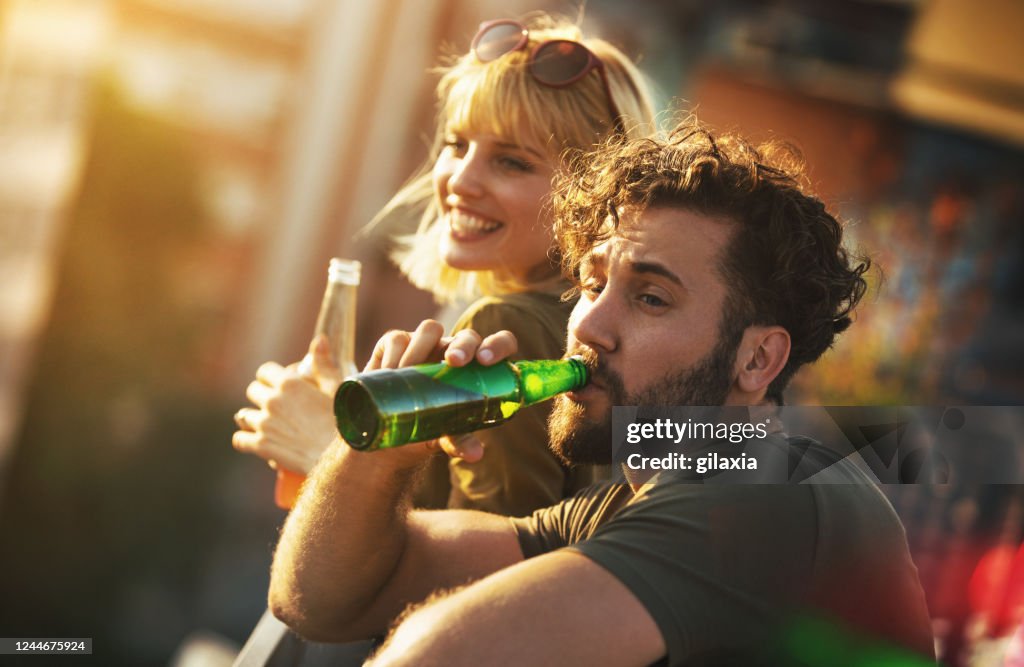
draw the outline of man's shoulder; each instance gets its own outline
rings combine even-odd
[[[777,619],[786,610],[800,610],[836,619],[846,631],[928,655],[929,623],[917,574],[909,555],[901,522],[878,487],[852,462],[819,450],[814,443],[798,442],[810,459],[820,456],[817,474],[800,483],[701,483],[668,474],[660,477],[595,530],[591,538],[573,547],[615,574],[638,597],[658,621],[673,655],[683,655],[693,648],[694,625],[705,630],[706,641],[720,647],[742,642],[743,632],[715,639],[716,626],[738,628],[750,611],[724,605],[716,622],[706,624],[705,614],[724,599],[757,600],[756,628]]]
[[[551,509],[561,514],[566,525],[569,544],[590,537],[596,529],[614,519],[615,515],[633,498],[633,493],[628,485],[607,481],[601,481],[588,486],[562,501]]]
[[[615,515],[607,518],[608,529],[615,530],[628,527],[633,539],[645,539],[644,535],[662,532],[658,540],[677,530],[686,533],[696,526],[704,533],[714,535],[719,543],[737,547],[768,538],[757,548],[771,550],[773,544],[786,552],[803,551],[801,561],[809,567],[818,558],[843,550],[850,554],[875,549],[880,539],[894,550],[905,550],[905,536],[901,522],[872,475],[856,460],[841,455],[810,438],[778,436],[757,444],[770,451],[760,453],[759,460],[770,464],[757,470],[730,471],[701,478],[689,472],[671,471],[661,472]],[[766,526],[780,539],[765,534]]]

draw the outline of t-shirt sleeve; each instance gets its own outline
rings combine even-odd
[[[547,419],[552,406],[550,401],[524,409],[511,420],[500,426],[474,433],[484,444],[484,457],[478,462],[470,463],[454,458],[451,463],[452,489],[449,506],[455,508],[476,509],[514,516],[523,516],[538,508],[552,505],[565,496],[567,470],[548,448]],[[485,336],[507,329],[515,334],[520,348],[513,359],[560,358],[563,352],[565,321],[560,308],[511,300],[484,299],[472,306],[455,325],[454,331],[470,328]]]
[[[554,506],[537,510],[527,517],[513,517],[509,519],[516,533],[524,558],[528,559],[563,547],[567,545],[561,513],[562,508]],[[567,500],[562,503],[570,502]]]
[[[614,512],[616,497],[629,496],[632,492],[626,487],[605,481],[588,487],[552,506],[535,510],[530,516],[509,518],[516,533],[525,559],[530,558],[554,551],[580,541],[592,532],[603,521]]]

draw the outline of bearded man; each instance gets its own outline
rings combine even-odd
[[[825,456],[812,484],[691,484],[661,474],[645,484],[601,484],[531,516],[513,519],[468,510],[412,511],[407,495],[436,442],[369,453],[356,452],[339,439],[317,467],[283,531],[272,570],[270,601],[273,612],[303,635],[323,641],[344,641],[389,633],[371,665],[609,665],[868,664],[888,659],[927,663],[933,657],[929,618],[901,523],[880,491],[857,467]],[[611,419],[613,406],[757,406],[781,404],[785,387],[798,368],[817,359],[847,327],[865,288],[865,265],[842,247],[842,227],[819,200],[806,193],[783,153],[713,133],[689,121],[668,138],[614,143],[579,160],[560,186],[555,204],[556,234],[566,273],[578,285],[579,298],[569,323],[567,353],[583,356],[593,377],[586,387],[559,397],[551,421],[551,446],[569,463],[609,463],[611,458]],[[428,320],[413,332],[390,332],[378,344],[368,368],[394,368],[442,358],[453,365],[497,363],[515,351],[515,340],[507,331],[482,339],[469,330],[448,339],[440,324]],[[440,443],[449,454],[472,460],[486,455],[469,441]],[[774,432],[757,446],[785,450],[792,440]],[[803,439],[801,460],[814,461],[816,448]]]

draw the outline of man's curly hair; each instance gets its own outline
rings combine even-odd
[[[791,336],[791,354],[785,367],[768,388],[767,397],[781,404],[783,390],[799,366],[815,361],[851,323],[851,314],[868,287],[863,276],[870,266],[869,259],[851,256],[842,245],[843,227],[820,200],[806,192],[802,161],[790,147],[772,143],[756,147],[734,135],[717,136],[691,118],[679,125],[665,141],[652,138],[610,142],[594,153],[575,155],[570,169],[557,182],[554,199],[555,231],[566,275],[578,277],[580,264],[595,246],[611,237],[619,225],[618,215],[625,209],[641,211],[649,207],[679,208],[736,223],[736,230],[717,264],[729,292],[719,329],[723,336],[737,336],[749,325],[781,325]],[[685,242],[685,229],[680,229],[680,242]]]

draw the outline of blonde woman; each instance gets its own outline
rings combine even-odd
[[[505,19],[482,23],[467,52],[443,67],[437,91],[439,111],[436,137],[429,164],[398,193],[377,218],[420,207],[423,211],[417,233],[397,239],[396,262],[412,283],[433,292],[440,304],[473,302],[454,325],[453,333],[471,329],[485,336],[503,329],[511,330],[520,343],[519,358],[559,358],[564,352],[566,323],[571,305],[561,298],[566,289],[553,250],[549,203],[552,175],[562,167],[568,149],[586,150],[615,133],[637,138],[653,131],[653,111],[647,85],[626,55],[602,39],[584,39],[577,25],[539,13],[520,21]],[[459,440],[460,457],[438,456],[418,495],[419,505],[481,509],[506,515],[522,515],[551,504],[594,481],[598,470],[571,467],[555,458],[547,446],[546,422],[549,406],[544,404],[526,409],[507,424]],[[308,471],[335,434],[329,399],[339,380],[325,347],[314,342],[314,382],[299,381],[298,368],[264,364],[246,393],[256,406],[238,411],[234,446],[296,470]]]

